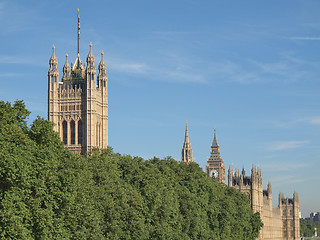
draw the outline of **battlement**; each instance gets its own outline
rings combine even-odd
[[[253,167],[251,172],[251,176],[246,176],[245,170],[243,169],[242,169],[241,173],[239,169],[235,169],[235,172],[232,167],[231,169],[229,166],[228,174],[229,182],[229,186],[234,186],[232,187],[239,186],[250,186],[258,184],[258,185],[262,185],[262,178],[261,169],[257,169],[256,167]]]

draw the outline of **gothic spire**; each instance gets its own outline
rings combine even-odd
[[[186,120],[186,124],[185,137],[185,143],[189,143],[189,136],[187,122]]]
[[[99,64],[99,70],[106,70],[106,65],[104,61],[104,57],[102,56],[104,56],[104,52],[102,50],[101,55],[101,60]]]
[[[212,143],[212,147],[219,147],[216,136],[216,128],[214,128],[214,138]]]
[[[88,55],[87,58],[87,67],[94,68],[94,64],[95,60],[94,56],[92,52],[92,43],[90,43],[89,46],[90,46],[90,50]]]
[[[188,163],[193,162],[193,156],[191,144],[189,140],[189,136],[187,122],[186,123],[185,140],[183,145],[182,154],[182,161]]]
[[[53,44],[52,48],[53,50],[52,55],[49,61],[50,64],[57,64],[57,62],[58,64],[57,59],[55,55],[55,47]]]

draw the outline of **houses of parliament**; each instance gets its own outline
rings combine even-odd
[[[92,44],[90,44],[89,52],[86,59],[86,63],[83,64],[79,52],[80,27],[79,10],[78,13],[78,34],[77,57],[74,63],[69,64],[68,53],[62,70],[61,82],[59,76],[58,62],[55,52],[55,48],[53,45],[52,55],[49,61],[48,80],[48,120],[55,123],[54,128],[67,148],[76,153],[85,154],[96,147],[103,148],[107,148],[108,144],[108,84],[107,67],[104,61],[104,55],[102,51],[97,70],[96,65],[95,58],[92,52]],[[263,182],[261,170],[253,166],[251,170],[251,175],[246,175],[245,171],[235,170],[229,167],[228,174],[228,186],[235,188],[248,196],[253,212],[259,212],[264,225],[260,233],[259,239],[278,240],[283,240],[300,239],[299,208],[299,201],[298,194],[294,193],[292,198],[285,198],[280,192],[278,207],[274,208],[272,205],[272,190],[270,182],[266,190],[263,189]],[[207,161],[206,172],[209,178],[213,178],[221,184],[225,184],[225,167],[224,162],[220,154],[220,147],[218,143],[215,130],[213,140],[211,147],[210,156]],[[188,163],[193,162],[193,156],[188,129],[186,126],[185,139],[182,150],[182,161]]]
[[[272,189],[270,181],[268,184],[267,189],[263,189],[263,181],[261,169],[253,166],[251,170],[251,175],[246,175],[245,170],[240,171],[229,167],[228,172],[228,185],[247,195],[250,201],[250,205],[254,213],[259,212],[264,225],[260,232],[258,239],[265,240],[293,240],[300,239],[299,205],[299,198],[297,192],[294,193],[292,198],[287,198],[281,193],[278,195],[278,207],[273,207],[272,202]],[[214,179],[221,184],[225,184],[225,165],[220,153],[220,147],[218,143],[215,129],[214,134],[213,141],[211,145],[210,157],[207,161],[206,170],[207,176]],[[188,127],[186,125],[185,138],[182,150],[182,161],[188,164],[193,162],[193,158],[192,149],[189,137]]]

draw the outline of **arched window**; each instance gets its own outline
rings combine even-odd
[[[99,146],[99,126],[97,122],[96,127],[96,144],[98,148]]]
[[[78,144],[82,144],[83,135],[82,132],[83,134],[82,125],[82,120],[79,120],[78,123]]]
[[[101,147],[101,124],[97,123],[96,128],[96,143],[97,147]]]
[[[71,137],[71,144],[75,144],[75,123],[73,119],[70,123]]]
[[[68,133],[67,135],[68,131],[67,122],[65,121],[64,120],[62,124],[63,130],[63,140],[64,144],[67,144],[68,141],[67,140]]]

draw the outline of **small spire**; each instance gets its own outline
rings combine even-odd
[[[102,50],[101,55],[101,59],[100,64],[104,64],[104,59],[103,55],[104,57],[104,52]]]
[[[56,60],[55,51],[55,47],[53,44],[52,49],[52,54],[51,59],[52,59]]]
[[[55,47],[53,44],[52,49],[52,55],[49,60],[50,70],[57,71],[58,60],[57,59],[55,55]]]
[[[69,65],[68,62],[68,53],[66,53],[66,61],[65,65]]]
[[[63,68],[64,77],[68,77],[71,70],[70,66],[68,62],[68,54],[66,54],[66,61]]]
[[[103,54],[104,56],[104,52],[102,50],[101,55],[101,60],[99,64],[99,74],[102,75],[106,75],[106,69],[107,69],[106,65],[104,61]]]
[[[92,51],[92,43],[90,43],[89,46],[90,46],[90,50],[88,55],[87,58],[87,63],[93,63],[94,63],[95,59],[93,54]],[[88,65],[90,64],[86,64]]]

